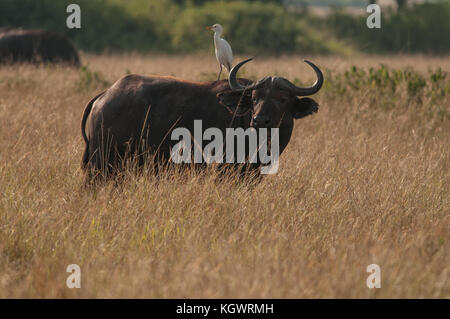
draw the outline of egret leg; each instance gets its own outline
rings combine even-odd
[[[220,77],[222,70],[222,66],[220,63],[220,70],[219,75],[217,81],[221,80],[220,79]]]

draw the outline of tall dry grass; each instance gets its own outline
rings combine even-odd
[[[83,176],[79,167],[83,146],[79,125],[85,103],[105,85],[128,73],[171,74],[190,79],[214,78],[217,67],[213,56],[143,56],[133,55],[89,56],[83,57],[89,69],[84,71],[55,67],[12,66],[0,68],[0,297],[239,297],[315,298],[319,297],[360,298],[449,297],[449,132],[449,94],[432,104],[431,98],[409,98],[404,87],[397,89],[395,108],[382,108],[390,97],[372,90],[354,90],[342,95],[327,93],[327,86],[314,98],[321,104],[318,114],[296,122],[293,137],[282,157],[278,174],[265,177],[259,184],[236,182],[233,175],[218,182],[210,172],[167,173],[160,178],[130,173],[120,185],[109,183],[94,189],[83,189]],[[362,57],[351,60],[318,56],[311,60],[335,75],[355,64],[365,68],[383,63],[399,69],[409,66],[422,73],[438,66],[449,72],[449,58],[405,57]],[[299,62],[300,56],[257,60],[246,68],[245,75],[258,76],[277,74],[308,81],[313,79],[313,73]],[[381,266],[382,284],[381,289],[368,289],[366,266],[374,263]],[[81,268],[81,289],[68,289],[66,266],[77,263]]]

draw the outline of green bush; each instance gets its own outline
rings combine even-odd
[[[204,30],[206,26],[216,23],[224,25],[224,36],[232,45],[234,52],[245,52],[254,54],[267,52],[271,53],[288,52],[296,49],[296,38],[298,34],[295,18],[283,8],[277,5],[270,4],[239,2],[212,2],[200,7],[188,6],[181,14],[177,20],[172,33],[173,45],[175,49],[185,51],[193,51],[204,50],[212,47],[212,31]]]
[[[409,8],[406,8],[397,13],[392,11],[384,10],[381,16],[381,29],[370,29],[366,27],[366,16],[353,16],[345,13],[340,10],[336,10],[329,18],[324,21],[327,27],[334,31],[335,35],[340,38],[352,39],[356,46],[369,53],[419,53],[446,54],[450,53],[450,25],[448,22],[450,18],[450,2],[442,1],[443,2],[417,4]]]
[[[111,83],[104,79],[103,75],[99,72],[91,71],[88,66],[81,66],[79,72],[79,79],[75,82],[75,86],[77,90],[82,91],[86,89],[104,89],[111,85]]]
[[[81,0],[77,1],[81,8],[82,29],[66,29],[66,6],[74,1],[66,0],[0,0],[0,26],[9,26],[31,28],[42,28],[62,33],[70,37],[78,48],[88,51],[101,51],[105,50],[122,51],[141,51],[186,52],[207,50],[212,48],[212,33],[204,28],[214,23],[221,23],[224,27],[224,35],[237,53],[265,54],[299,51],[313,53],[333,53],[336,45],[330,46],[323,41],[324,37],[320,31],[310,29],[305,16],[290,12],[274,1],[263,3],[256,1],[211,1],[198,6],[201,2],[188,1],[181,5],[172,0],[151,1],[145,0]]]
[[[81,6],[81,29],[67,29],[66,24],[66,7],[74,1],[68,0],[0,0],[0,16],[1,26],[8,26],[30,28],[41,28],[65,34],[75,43],[76,47],[89,51],[116,50],[165,50],[171,47],[160,40],[162,35],[155,32],[159,29],[154,26],[154,20],[148,19],[144,16],[134,16],[123,7],[125,2],[120,2],[113,0],[79,0],[75,2]]]
[[[429,70],[427,76],[425,76],[409,68],[401,69],[390,69],[383,64],[376,68],[371,67],[367,70],[354,66],[342,73],[333,74],[332,72],[328,72],[326,76],[327,81],[325,83],[328,94],[337,95],[343,95],[351,92],[363,90],[369,95],[382,96],[392,102],[396,102],[396,99],[404,99],[399,93],[405,91],[407,94],[408,99],[414,99],[431,98],[434,102],[450,93],[450,84],[447,80],[448,73],[439,68],[435,70]]]
[[[256,1],[237,1],[125,0],[79,0],[75,2],[81,6],[82,14],[82,28],[70,30],[66,26],[66,8],[73,0],[0,0],[0,28],[6,26],[32,28],[42,28],[66,34],[79,49],[96,52],[105,50],[128,51],[191,52],[212,49],[212,34],[204,27],[218,22],[224,26],[224,36],[231,44],[234,52],[258,55],[296,52],[307,53],[335,53],[343,55],[350,55],[359,50],[371,53],[390,53],[394,52],[446,54],[450,53],[450,3],[446,1],[420,4],[397,12],[382,10],[382,29],[368,29],[366,25],[367,15],[358,16],[347,14],[337,9],[329,16],[323,18],[310,16],[301,10],[291,10],[283,7],[278,0]]]

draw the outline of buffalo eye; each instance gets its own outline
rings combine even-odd
[[[285,96],[281,96],[280,99],[281,102],[284,103],[288,102],[289,98]]]

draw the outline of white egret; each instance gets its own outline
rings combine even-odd
[[[214,31],[214,36],[215,54],[220,66],[220,70],[218,78],[219,81],[222,70],[222,65],[230,72],[232,65],[232,51],[231,47],[227,41],[220,37],[222,33],[223,27],[219,24],[215,24],[206,28]]]

